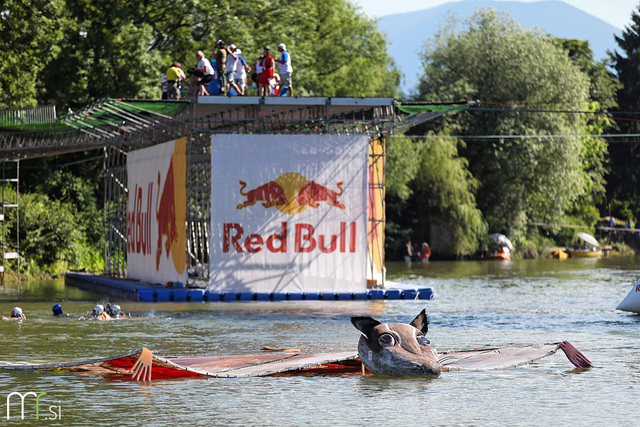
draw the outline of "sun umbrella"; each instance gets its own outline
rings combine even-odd
[[[592,236],[586,233],[582,232],[578,232],[577,235],[583,240],[589,244],[590,244],[597,247],[599,244],[597,240]]]
[[[488,236],[491,240],[502,246],[507,246],[510,250],[514,250],[511,242],[505,235],[497,233],[493,233]]]

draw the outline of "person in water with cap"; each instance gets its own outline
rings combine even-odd
[[[14,307],[11,312],[11,313],[10,317],[8,317],[2,316],[2,320],[23,320],[26,318],[24,314],[22,309],[19,307]]]
[[[51,306],[51,311],[52,311],[54,316],[59,317],[65,317],[69,316],[69,314],[62,311],[62,306],[59,304],[54,304],[52,308]]]
[[[110,318],[109,314],[105,312],[104,307],[104,306],[100,304],[96,304],[98,305],[95,305],[91,314],[92,317],[97,320],[110,320]]]
[[[125,313],[123,312],[122,311],[120,306],[116,304],[109,306],[108,314],[113,318],[119,318],[126,317]]]
[[[65,317],[69,315],[65,313],[64,313],[60,304],[58,302],[57,304],[53,305],[52,310],[53,315],[59,317]]]

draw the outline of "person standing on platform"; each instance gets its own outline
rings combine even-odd
[[[168,68],[165,74],[166,75],[167,95],[166,99],[173,100],[179,100],[180,96],[180,82],[182,74],[182,70],[178,67],[178,63],[174,61],[171,67]]]
[[[280,80],[278,85],[279,89],[279,93],[281,93],[284,86],[288,86],[289,96],[293,96],[292,80],[291,73],[292,75],[291,55],[287,52],[285,43],[281,43],[278,47],[278,51],[280,52],[280,56],[278,60],[277,60],[280,71]]]
[[[229,94],[231,87],[235,90],[238,95],[241,95],[239,87],[235,84],[235,77],[238,65],[240,66],[239,62],[239,58],[236,52],[236,46],[232,43],[227,49],[227,54],[226,75],[225,79],[227,82],[226,93]]]
[[[214,71],[210,61],[206,59],[202,51],[198,51],[196,54],[196,59],[198,60],[198,64],[195,71],[201,72],[203,76],[198,82],[198,96],[210,95],[207,91],[205,86],[209,84],[213,80],[214,76]]]
[[[242,52],[240,49],[236,49],[235,52],[238,58],[236,72],[234,77],[234,81],[239,91],[239,95],[245,95],[246,90],[247,86],[247,72],[251,73],[251,67],[247,63],[244,57],[242,57]]]
[[[263,70],[262,63],[264,57],[265,56],[261,55],[255,65],[255,71],[252,75],[252,79],[255,83],[256,91],[256,95],[259,95],[259,84],[260,76]]]
[[[269,80],[273,77],[274,73],[275,61],[270,52],[270,48],[266,45],[263,50],[263,58],[261,62],[261,66],[263,67],[259,80],[259,85],[258,87],[259,91],[258,96],[270,96],[270,84]]]
[[[226,95],[226,91],[227,85],[226,77],[227,51],[224,42],[219,39],[216,45],[217,50],[216,55],[216,71],[218,76],[218,80],[220,88],[220,95]]]

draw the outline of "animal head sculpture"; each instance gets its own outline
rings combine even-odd
[[[424,309],[410,324],[396,323],[382,323],[370,317],[351,317],[351,322],[362,334],[359,341],[358,348],[359,359],[372,374],[394,376],[431,377],[438,377],[441,373],[441,366],[438,361],[436,350],[430,346],[430,342],[425,336],[428,330],[428,319]]]

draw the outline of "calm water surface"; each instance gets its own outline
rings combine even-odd
[[[57,361],[110,356],[146,347],[161,355],[256,354],[262,346],[296,347],[311,352],[354,350],[359,336],[348,320],[353,314],[368,314],[385,321],[410,321],[425,306],[431,318],[429,337],[439,350],[456,350],[569,340],[595,364],[591,370],[575,370],[561,352],[525,367],[498,371],[445,373],[435,380],[378,378],[361,376],[222,379],[155,380],[150,384],[105,380],[99,377],[0,370],[0,426],[18,423],[18,409],[10,420],[6,420],[6,397],[11,391],[48,393],[42,396],[39,425],[167,425],[172,424],[250,426],[396,425],[401,426],[448,425],[639,425],[637,402],[640,395],[640,316],[614,310],[640,276],[640,257],[616,257],[600,260],[581,259],[498,262],[433,262],[426,265],[388,264],[388,279],[435,288],[438,297],[432,301],[232,303],[149,304],[118,301],[127,312],[147,318],[124,322],[100,322],[48,316],[53,303],[60,302],[67,313],[86,313],[101,297],[65,285],[62,280],[5,285],[0,291],[0,313],[7,315],[15,304],[22,306],[28,318],[24,322],[0,321],[0,360]],[[27,406],[24,424],[35,424],[35,410]],[[63,418],[53,421],[49,407]]]

